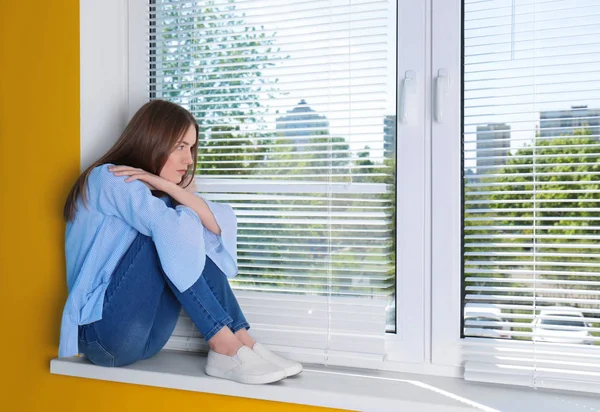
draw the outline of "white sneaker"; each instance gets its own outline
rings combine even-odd
[[[286,374],[286,377],[294,376],[302,372],[303,368],[301,364],[297,362],[284,358],[276,354],[271,351],[265,346],[258,342],[254,344],[253,349],[259,356],[284,370]]]
[[[227,379],[247,384],[263,384],[275,382],[286,378],[286,372],[281,368],[267,361],[256,354],[252,349],[247,346],[242,346],[233,357],[217,353],[211,350],[209,350],[205,371],[207,375],[220,378]]]

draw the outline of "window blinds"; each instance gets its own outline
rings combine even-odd
[[[466,379],[600,392],[600,39],[600,1],[499,0],[485,1],[466,0],[464,4],[463,106],[464,124],[464,295],[465,375]]]
[[[256,338],[298,360],[345,364],[347,359],[383,360],[385,332],[395,330],[395,100],[395,2],[387,0],[296,0],[283,3],[272,0],[156,1],[149,3],[148,97],[170,100],[189,109],[200,123],[198,187],[208,199],[233,205],[238,218],[238,255],[239,275],[231,282]],[[207,345],[184,313],[167,348],[185,350],[202,350]]]

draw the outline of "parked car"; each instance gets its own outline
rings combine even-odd
[[[469,304],[464,307],[464,335],[472,337],[508,338],[510,338],[510,326],[503,323],[502,313],[500,309],[493,306],[482,304]]]
[[[539,315],[532,323],[533,341],[546,342],[562,343],[585,344],[593,344],[592,334],[590,330],[591,326],[585,319],[583,313],[578,311],[559,310],[542,310]]]

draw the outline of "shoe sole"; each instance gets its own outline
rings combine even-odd
[[[295,365],[297,366],[287,368],[285,369],[286,377],[291,377],[299,374],[303,371],[303,367],[300,365]]]
[[[286,378],[286,374],[284,370],[263,375],[251,376],[253,375],[246,375],[238,376],[234,374],[230,374],[222,371],[216,368],[208,367],[208,365],[205,369],[206,374],[210,376],[234,381],[241,383],[248,384],[264,384],[273,383],[281,380]]]

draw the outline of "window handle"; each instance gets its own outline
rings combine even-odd
[[[439,69],[435,84],[435,120],[439,123],[443,123],[444,117],[444,110],[443,112],[445,96],[448,92],[449,78],[446,69]]]
[[[410,107],[412,99],[408,96],[416,94],[416,74],[414,70],[410,70],[405,72],[405,77],[402,82],[402,88],[400,96],[400,102],[399,106],[400,110],[400,123],[405,124],[409,124],[410,112],[412,111]]]

